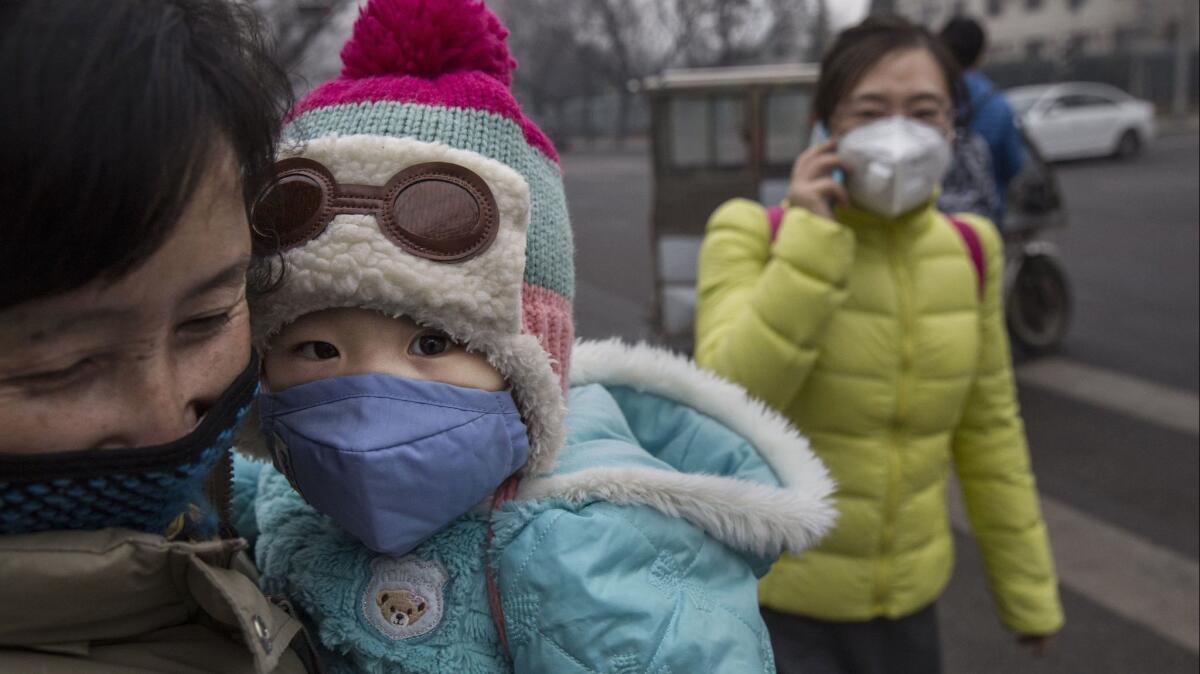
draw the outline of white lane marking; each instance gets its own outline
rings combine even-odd
[[[1047,390],[1184,433],[1200,436],[1200,397],[1193,393],[1164,386],[1124,374],[1061,358],[1044,358],[1024,364],[1016,369],[1016,377],[1019,382]]]
[[[1053,551],[1060,582],[1109,610],[1146,628],[1194,653],[1200,652],[1200,566],[1196,561],[1091,516],[1042,494],[1040,500]],[[970,530],[957,481],[950,479],[947,494],[951,521],[955,529],[969,534]],[[1071,617],[1067,615],[1068,630]]]

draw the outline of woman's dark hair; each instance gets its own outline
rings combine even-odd
[[[943,44],[926,29],[901,18],[871,16],[855,26],[841,32],[823,57],[813,103],[815,119],[827,125],[839,101],[850,93],[866,73],[886,56],[899,50],[914,49],[926,49],[931,53],[943,73],[953,103],[957,106],[962,98],[959,68]]]
[[[271,176],[276,135],[291,95],[286,75],[273,62],[258,19],[245,4],[219,0],[0,0],[0,91],[5,92],[5,110],[0,126],[0,202],[5,206],[0,225],[0,310],[28,300],[73,290],[97,278],[117,279],[151,256],[171,232],[205,172],[223,147],[231,148],[241,172],[243,196],[248,203]]]
[[[940,33],[940,38],[954,57],[961,69],[968,69],[974,67],[978,61],[986,45],[986,36],[981,25],[973,19],[961,16],[956,16],[946,23]]]

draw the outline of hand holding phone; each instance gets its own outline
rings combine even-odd
[[[842,183],[844,166],[837,154],[837,140],[826,138],[820,142],[815,142],[800,155],[794,163],[786,200],[792,206],[800,207],[827,218],[831,217],[833,207],[848,204],[848,196]],[[818,125],[814,132],[814,141],[825,132],[823,125]]]

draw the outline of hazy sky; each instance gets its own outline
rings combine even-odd
[[[823,0],[828,4],[832,29],[836,31],[860,20],[868,8],[869,0]]]

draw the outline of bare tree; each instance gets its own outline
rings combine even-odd
[[[827,31],[827,13],[817,0],[590,0],[581,3],[558,0],[489,0],[498,13],[509,18],[510,46],[522,64],[516,75],[516,86],[522,97],[541,119],[563,120],[562,110],[568,100],[591,100],[604,93],[616,97],[614,132],[619,139],[627,133],[633,99],[628,84],[671,67],[724,66],[753,63],[801,60],[810,55],[815,38]]]
[[[561,136],[560,127],[565,124],[565,106],[569,100],[592,98],[604,87],[597,74],[606,58],[594,46],[581,43],[578,38],[580,30],[585,21],[581,3],[563,3],[558,0],[492,0],[493,8],[502,16],[513,18],[505,23],[510,27],[509,47],[520,63],[514,77],[514,88],[527,108],[552,136]]]
[[[778,62],[809,60],[814,40],[820,28],[813,23],[820,20],[819,14],[824,8],[824,4],[819,1],[769,0],[769,5],[774,19],[763,41],[762,56],[769,61]]]
[[[264,18],[274,38],[276,59],[288,72],[296,89],[303,90],[335,75],[340,68],[339,47],[349,35],[358,4],[355,0],[250,0]]]
[[[756,0],[683,0],[674,4],[684,37],[679,46],[683,65],[708,67],[733,65],[741,60],[744,45],[747,40],[745,36],[747,20],[752,16]]]
[[[711,26],[711,65],[718,66],[734,65],[744,60],[746,51],[753,50],[754,45],[761,37],[755,29],[761,28],[762,20],[755,21],[760,8],[755,0],[708,0],[697,4],[708,5],[704,8],[707,19]]]
[[[634,100],[628,84],[672,67],[723,66],[752,63],[793,61],[819,56],[828,32],[827,0],[487,0],[510,28],[510,48],[521,64],[513,79],[518,96],[552,135],[563,136],[568,105],[580,107],[582,118],[573,126],[589,128],[593,102],[607,95],[617,99],[612,131],[620,139],[627,134]],[[350,30],[362,0],[251,0],[266,17],[277,42],[277,56],[288,70],[299,94],[317,82],[334,77],[340,68],[338,53]]]
[[[684,42],[680,46],[684,66],[719,66],[800,60],[806,56],[812,39],[812,22],[815,0],[677,0],[681,21],[687,28]]]
[[[896,14],[896,5],[895,0],[871,0],[869,11],[870,14]]]
[[[678,44],[679,30],[671,10],[674,3],[663,0],[592,0],[585,5],[590,11],[584,17],[586,22],[581,36],[585,44],[592,44],[608,57],[599,64],[598,73],[617,96],[618,106],[614,132],[617,139],[623,139],[627,133],[633,93],[629,89],[630,82],[661,71],[675,60]]]
[[[811,40],[808,60],[816,62],[821,60],[827,48],[831,35],[831,24],[828,5],[829,0],[817,0],[815,4],[816,12],[812,19]]]

